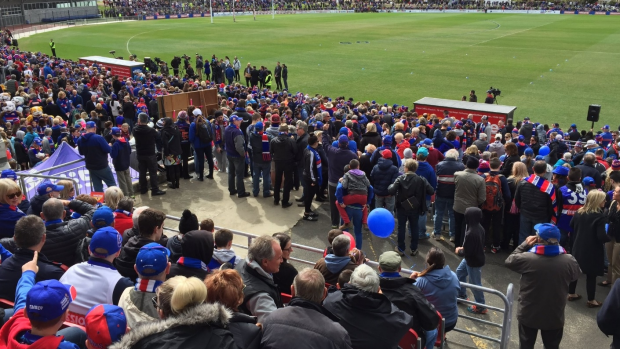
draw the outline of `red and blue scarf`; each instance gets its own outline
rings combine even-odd
[[[552,207],[554,212],[553,216],[551,218],[551,223],[556,224],[557,220],[558,210],[554,185],[549,181],[534,174],[525,179],[525,180],[530,183],[536,186],[540,191],[549,195],[551,199],[552,203]]]
[[[145,292],[155,293],[155,290],[164,282],[156,280],[142,279],[138,278],[136,283],[135,285],[135,289],[136,291]]]
[[[177,262],[177,264],[193,269],[201,269],[206,271],[209,272],[209,269],[205,263],[199,259],[194,258],[190,257],[180,257]]]
[[[555,256],[563,254],[566,254],[566,250],[562,247],[558,245],[534,245],[528,252],[534,253],[538,255],[551,256]]]
[[[260,131],[256,133],[261,136],[262,142],[262,156],[264,161],[271,161],[270,148],[270,143],[268,137],[263,131]]]

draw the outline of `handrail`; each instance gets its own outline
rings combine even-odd
[[[80,162],[85,161],[84,157],[80,159],[77,159],[69,162],[54,166],[47,168],[34,172],[34,174],[38,174],[42,172],[45,172],[61,168],[65,167],[65,166],[74,164]]]
[[[28,196],[28,190],[26,190],[26,185],[24,181],[24,177],[31,177],[48,179],[63,180],[69,180],[73,182],[75,190],[75,196],[80,195],[79,188],[79,184],[76,179],[67,177],[57,176],[42,175],[38,174],[27,173],[23,173],[17,172],[16,174],[19,178],[22,188],[22,192],[26,195],[28,199],[30,199]]]

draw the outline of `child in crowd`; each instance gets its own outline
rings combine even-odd
[[[200,230],[208,231],[209,232],[214,233],[214,221],[208,218],[200,222]]]
[[[345,209],[347,205],[358,204],[363,207],[362,224],[367,225],[368,207],[367,208],[368,195],[368,190],[370,183],[364,172],[359,169],[359,160],[354,159],[349,162],[349,170],[345,172],[340,184],[341,184],[343,189],[348,193],[343,195],[341,198],[337,198],[337,207],[344,224],[338,228],[341,230],[345,230],[349,227],[350,221]]]
[[[170,260],[172,263],[176,263],[178,259],[182,256],[182,248],[181,241],[185,233],[195,230],[199,230],[198,221],[197,216],[187,209],[186,208],[183,212],[178,225],[179,234],[169,239],[167,243],[167,248],[171,251]]]
[[[127,321],[124,310],[119,306],[107,304],[99,304],[90,309],[85,318],[85,324],[87,337],[86,346],[89,349],[96,349],[107,348],[113,344],[121,340],[122,336],[127,332]]]
[[[338,229],[331,229],[328,233],[328,246],[324,251],[323,257],[324,257],[328,254],[334,254],[333,249],[331,246],[334,239],[336,237],[339,235],[343,234],[342,230]]]
[[[115,221],[114,226],[117,231],[122,234],[128,229],[131,229],[133,226],[133,221],[132,214],[134,206],[134,200],[129,197],[124,197],[118,202],[117,207],[114,211],[115,215]]]
[[[468,282],[472,284],[481,286],[481,270],[485,263],[484,245],[485,237],[485,231],[480,222],[482,219],[482,210],[476,207],[471,207],[466,209],[464,216],[467,227],[464,239],[463,246],[455,248],[455,253],[464,258],[456,269],[456,274],[460,282]],[[478,290],[472,289],[476,303],[485,304],[484,292]],[[486,314],[489,310],[474,305],[467,308],[469,312],[477,314]],[[458,297],[462,299],[467,299],[466,289],[461,286]],[[469,281],[466,280],[469,276]]]
[[[211,270],[219,269],[222,264],[229,263],[234,267],[238,263],[239,259],[236,257],[235,253],[232,249],[233,237],[233,233],[229,230],[225,229],[221,229],[215,232],[214,237],[215,248],[213,252],[213,256],[211,261],[208,265],[208,268]]]
[[[111,134],[114,140],[111,150],[110,155],[113,160],[113,164],[117,175],[117,180],[120,188],[125,196],[135,198],[134,194],[132,181],[130,173],[130,161],[131,147],[127,139],[122,136],[121,130],[117,127],[113,127],[111,130]]]

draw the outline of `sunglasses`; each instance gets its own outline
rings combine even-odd
[[[23,192],[19,191],[11,194],[6,194],[6,195],[9,199],[13,199],[17,197],[21,197]]]

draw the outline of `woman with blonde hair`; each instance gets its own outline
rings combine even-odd
[[[14,233],[15,225],[18,220],[26,215],[25,213],[19,210],[17,206],[22,202],[22,191],[17,183],[11,179],[5,178],[0,180],[0,238],[8,237],[9,238],[13,237]]]
[[[75,190],[74,186],[73,181],[69,180],[61,180],[56,184],[64,187],[62,191],[60,191],[60,194],[59,199],[63,200],[67,200],[72,201],[75,197]]]
[[[121,341],[108,347],[112,349],[130,348],[135,349],[194,348],[212,348],[237,349],[233,336],[227,328],[232,314],[224,305],[217,303],[205,303],[207,296],[207,287],[200,279],[192,277],[176,276],[161,284],[156,290],[156,295],[152,300],[161,320],[144,324],[135,328],[125,335]]]
[[[105,205],[111,209],[116,211],[118,203],[123,197],[124,199],[124,194],[120,188],[116,186],[112,186],[107,188],[104,195]]]
[[[596,276],[604,276],[604,243],[609,241],[606,231],[607,216],[603,211],[606,199],[606,194],[602,191],[592,190],[587,194],[585,205],[579,209],[570,222],[570,226],[575,234],[572,253],[579,264],[581,270],[586,276],[586,289],[588,301],[586,305],[590,308],[599,307],[603,304],[595,300],[596,280]],[[568,301],[574,301],[582,297],[576,293],[577,279],[569,284],[569,290]]]
[[[244,295],[243,290],[245,286],[241,277],[238,272],[232,269],[218,270],[207,276],[205,283],[208,291],[207,300],[208,303],[220,303],[233,312],[228,328],[232,332],[235,343],[239,348],[254,349],[260,348],[262,333],[260,326],[257,322],[256,318],[238,311],[238,306],[242,304],[244,300]]]
[[[477,159],[478,160],[480,160],[480,157],[479,150],[476,145],[472,145],[468,147],[463,155],[462,161],[464,165],[466,165],[469,158],[469,157],[473,157]]]
[[[504,233],[501,244],[501,249],[508,251],[514,250],[518,245],[518,238],[520,227],[520,213],[514,202],[515,195],[517,186],[523,179],[528,177],[529,175],[526,165],[522,162],[516,162],[512,167],[512,174],[507,178],[508,186],[510,190],[512,201],[503,206],[505,210],[504,215]],[[511,238],[513,242],[512,249],[509,249]]]

